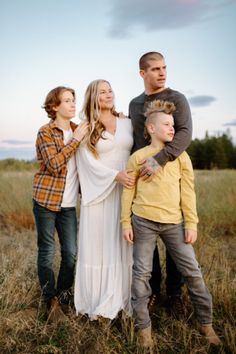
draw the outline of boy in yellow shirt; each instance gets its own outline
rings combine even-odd
[[[186,282],[200,328],[201,333],[205,335],[209,343],[217,345],[221,343],[212,326],[212,298],[203,280],[201,271],[195,256],[192,244],[197,240],[197,226],[198,220],[196,208],[196,200],[194,188],[194,176],[191,161],[187,153],[183,152],[176,160],[167,163],[157,175],[148,183],[137,177],[136,187],[132,189],[123,188],[121,219],[123,231],[123,237],[134,246],[133,255],[134,259],[132,283],[132,303],[135,325],[139,332],[139,339],[141,347],[151,347],[153,342],[151,335],[151,322],[148,309],[148,303],[151,292],[149,281],[152,269],[153,255],[158,235],[160,236]],[[156,154],[163,148],[164,144],[172,141],[174,136],[174,120],[172,114],[175,109],[174,103],[157,100],[152,102],[147,109],[145,127],[151,138],[151,144],[135,152],[128,161],[128,168],[134,172],[135,176],[139,176],[140,163],[145,159]]]

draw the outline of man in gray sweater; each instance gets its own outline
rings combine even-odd
[[[147,52],[140,58],[139,63],[140,74],[144,81],[144,85],[145,91],[140,95],[131,101],[129,107],[129,116],[132,122],[134,133],[134,141],[133,152],[149,144],[148,140],[144,134],[144,123],[146,119],[144,115],[147,105],[154,100],[165,100],[174,103],[176,110],[173,114],[174,118],[175,135],[173,141],[166,144],[164,148],[155,156],[144,160],[140,168],[140,177],[148,182],[152,179],[155,174],[169,161],[175,160],[189,145],[191,141],[192,131],[192,120],[189,105],[184,95],[177,91],[165,87],[166,81],[166,67],[165,60],[162,54],[157,52]],[[176,266],[168,252],[166,253],[166,268],[167,272],[166,283],[166,290],[169,301],[168,302],[172,314],[178,319],[184,317],[184,309],[181,296],[181,287],[183,283],[181,274],[177,270]],[[151,312],[156,304],[157,296],[160,292],[161,272],[158,249],[157,247],[154,253],[152,277],[150,281],[152,289],[152,295],[149,306]]]

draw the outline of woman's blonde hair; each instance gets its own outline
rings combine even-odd
[[[99,92],[98,88],[100,83],[107,83],[111,87],[110,83],[106,80],[98,79],[100,80],[95,80],[90,83],[86,90],[85,95],[84,101],[81,113],[81,118],[85,120],[89,123],[89,127],[87,135],[85,136],[85,140],[87,144],[88,148],[95,156],[97,158],[99,157],[98,153],[96,149],[96,145],[98,141],[102,136],[102,134],[105,130],[105,126],[103,124],[100,120],[101,111],[99,105]],[[113,105],[111,112],[114,116],[119,116],[115,109]]]

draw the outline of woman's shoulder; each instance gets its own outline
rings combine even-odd
[[[123,114],[119,116],[118,119],[119,124],[123,125],[125,127],[132,127],[131,119],[130,118],[126,116],[122,113]]]

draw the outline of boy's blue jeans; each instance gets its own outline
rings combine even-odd
[[[184,233],[183,224],[165,224],[152,221],[133,215],[132,220],[134,236],[133,258],[134,256],[132,283],[132,300],[133,314],[135,321],[135,326],[141,330],[151,325],[148,308],[148,302],[152,291],[150,286],[149,281],[151,275],[153,258],[153,253],[156,246],[157,237],[160,236],[174,261],[178,269],[181,273],[185,280],[194,309],[197,320],[202,324],[212,324],[212,298],[203,280],[201,271],[195,256],[195,253],[192,245],[184,243]]]
[[[38,275],[43,294],[43,298],[47,302],[55,296],[59,297],[62,303],[68,303],[68,292],[73,284],[74,278],[74,271],[76,259],[77,245],[77,226],[76,207],[62,208],[60,212],[54,212],[40,205],[35,201],[33,199],[33,211],[35,218],[37,233],[38,255],[38,259],[37,263],[38,267]],[[61,262],[57,282],[56,286],[53,268],[53,262],[55,251],[55,230],[57,230],[61,251]]]

